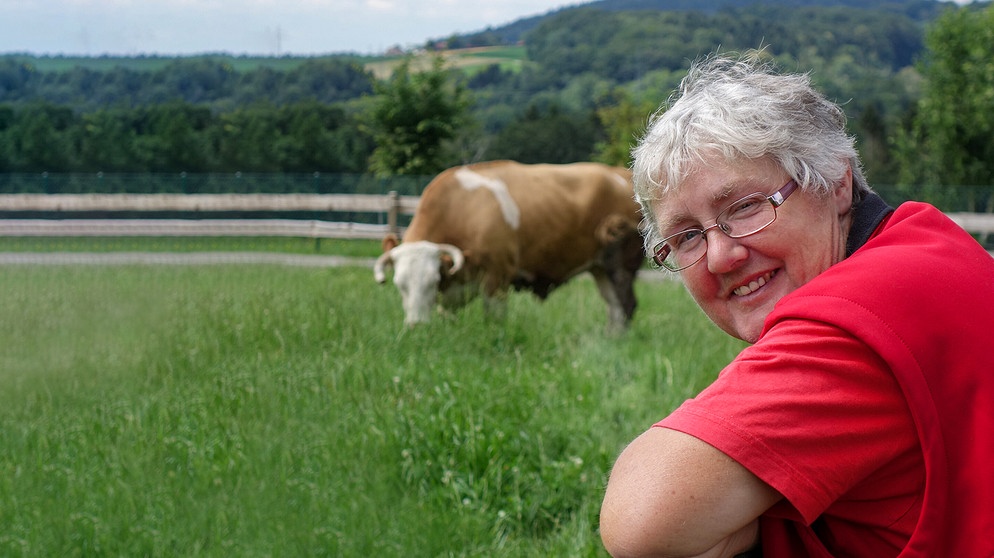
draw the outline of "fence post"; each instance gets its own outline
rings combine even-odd
[[[398,227],[398,215],[400,211],[400,198],[397,191],[389,191],[390,204],[387,218],[388,229],[390,233],[399,236]]]

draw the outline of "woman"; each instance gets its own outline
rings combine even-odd
[[[994,415],[994,260],[975,240],[931,205],[909,202],[893,210],[867,186],[842,110],[813,89],[806,75],[781,74],[754,56],[737,59],[715,57],[694,64],[669,109],[656,116],[635,152],[633,169],[648,251],[657,264],[680,275],[697,304],[724,331],[751,344],[724,369],[714,383],[633,441],[620,455],[611,474],[601,511],[601,534],[607,549],[615,556],[733,556],[743,553],[770,556],[994,556]]]

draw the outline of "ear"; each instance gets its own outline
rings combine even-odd
[[[440,254],[440,270],[443,275],[452,275],[459,271],[464,266],[466,254],[454,246],[446,245],[440,245],[452,249],[450,250],[443,250]]]
[[[842,179],[836,187],[834,193],[834,198],[836,205],[838,215],[842,216],[848,214],[851,210],[853,206],[853,187],[852,168],[847,163],[846,172]]]
[[[440,255],[440,269],[443,275],[448,275],[454,264],[453,258],[449,255],[444,253]]]
[[[601,245],[606,246],[622,239],[632,233],[636,232],[636,226],[628,219],[624,215],[616,214],[611,214],[604,218],[598,226],[595,232],[595,236]]]
[[[390,233],[385,236],[381,242],[382,252],[388,252],[399,244],[399,241],[396,235],[392,233]]]

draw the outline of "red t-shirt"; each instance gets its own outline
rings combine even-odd
[[[725,452],[786,497],[761,518],[763,551],[766,556],[828,556],[881,557],[994,556],[994,390],[994,260],[969,235],[930,205],[910,203],[902,205],[861,249],[777,303],[758,342],[741,353],[706,390],[657,424],[693,435]]]
[[[818,536],[835,542],[831,546],[838,555],[894,557],[907,542],[919,517],[925,466],[911,416],[899,386],[886,364],[862,342],[833,326],[812,321],[792,320],[782,323],[759,344],[746,348],[712,385],[658,424],[702,438],[740,463],[786,497],[766,514],[810,524],[818,519]],[[860,552],[846,551],[847,541],[859,541]]]

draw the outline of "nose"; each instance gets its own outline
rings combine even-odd
[[[719,230],[712,230],[712,226],[705,234],[707,238],[707,251],[705,256],[707,260],[708,270],[715,274],[725,273],[733,270],[748,258],[748,249],[739,241],[742,239],[733,239]]]

